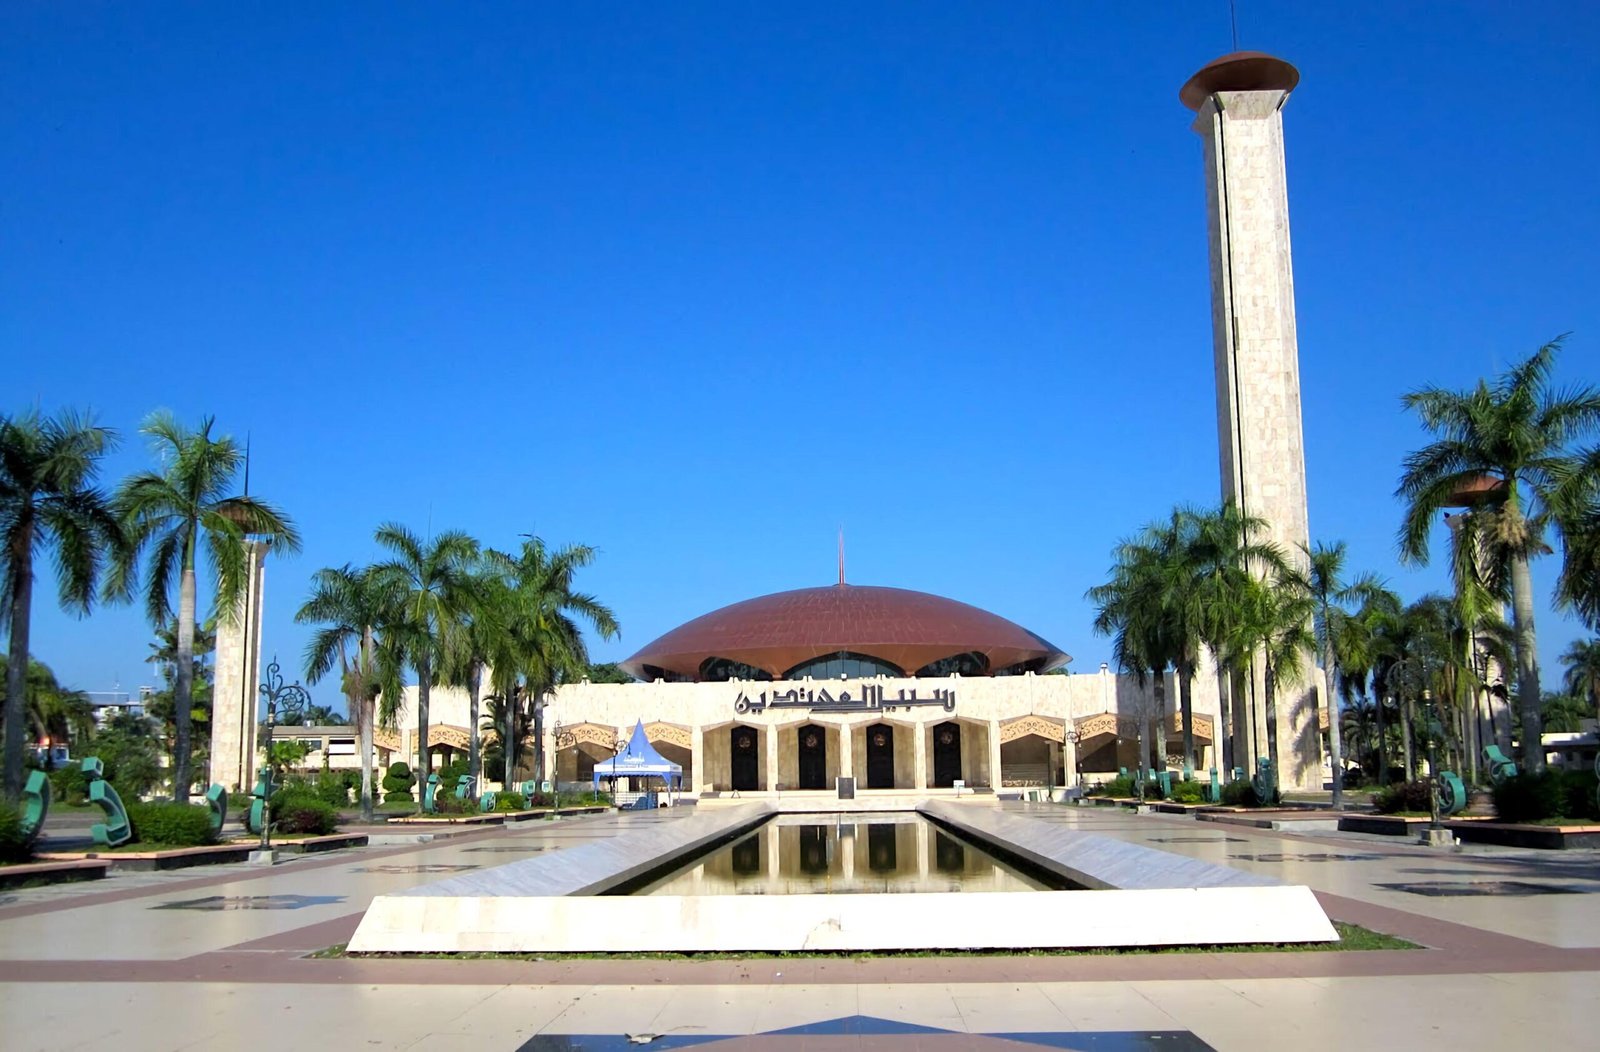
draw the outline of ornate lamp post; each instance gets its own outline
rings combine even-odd
[[[273,770],[272,748],[274,731],[279,705],[283,706],[287,721],[290,713],[303,713],[311,699],[308,691],[299,684],[284,685],[278,661],[275,654],[258,689],[265,706],[264,744],[269,787]],[[261,830],[261,850],[269,850],[271,822],[270,789],[269,795],[263,802],[263,818]]]
[[[1069,726],[1064,729],[1064,742],[1072,747],[1073,753],[1073,769],[1071,773],[1074,780],[1073,787],[1082,789],[1081,756],[1077,748],[1082,739],[1081,732],[1075,727]]]

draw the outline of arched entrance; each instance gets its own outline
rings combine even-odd
[[[798,787],[803,790],[818,790],[827,788],[826,782],[827,738],[824,727],[813,724],[808,724],[799,728],[797,736],[798,760]]]
[[[894,731],[892,727],[881,722],[866,728],[866,789],[894,789]]]
[[[932,731],[933,747],[933,787],[948,788],[962,778],[961,755],[961,727],[954,721],[947,721],[934,727]]]
[[[747,726],[735,726],[730,731],[730,784],[733,791],[756,791],[759,787],[759,766],[758,733],[755,728]]]

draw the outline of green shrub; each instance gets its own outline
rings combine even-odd
[[[350,802],[350,790],[343,776],[326,775],[317,780],[314,785],[314,795],[323,802],[336,809],[347,806]]]
[[[22,817],[19,809],[0,800],[0,862],[24,862],[31,856],[31,850],[24,840],[22,830]]]
[[[396,762],[391,764],[382,782],[385,793],[384,802],[412,802],[414,798],[410,790],[417,781],[406,762]]]
[[[1385,786],[1372,795],[1372,802],[1378,813],[1393,814],[1399,812],[1430,812],[1432,807],[1432,788],[1427,780],[1416,780]]]
[[[71,805],[80,805],[87,802],[89,787],[89,783],[79,764],[73,763],[49,773],[53,800]]]
[[[1170,798],[1174,803],[1191,804],[1197,804],[1204,801],[1205,793],[1204,788],[1199,781],[1187,780],[1174,783]]]
[[[453,791],[461,776],[470,774],[470,766],[467,758],[458,758],[443,766],[439,771],[441,788],[448,786]]]
[[[1119,777],[1105,783],[1102,789],[1104,795],[1115,798],[1128,798],[1136,795],[1132,777]]]
[[[1496,817],[1505,822],[1534,822],[1549,819],[1586,820],[1600,818],[1595,797],[1596,777],[1588,771],[1568,772],[1552,768],[1538,774],[1525,773],[1501,780],[1492,790]]]
[[[513,791],[507,791],[496,794],[495,805],[495,812],[513,812],[527,809],[527,802],[520,793]]]
[[[142,844],[157,844],[178,847],[195,847],[215,843],[216,839],[212,832],[210,810],[207,806],[169,802],[136,803],[127,803],[126,808],[135,841]]]
[[[311,793],[297,792],[274,798],[271,818],[275,829],[282,833],[321,835],[331,834],[337,830],[337,813],[335,808]]]
[[[1248,779],[1237,779],[1222,786],[1221,793],[1221,803],[1228,806],[1257,807],[1262,805]]]
[[[478,804],[476,800],[457,798],[453,793],[447,794],[441,792],[434,797],[437,813],[451,815],[463,815],[478,813]]]

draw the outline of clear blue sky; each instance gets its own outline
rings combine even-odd
[[[265,649],[296,667],[306,633],[290,621],[313,569],[373,557],[377,522],[462,528],[503,549],[527,531],[603,551],[580,583],[614,607],[624,632],[595,656],[620,659],[677,623],[734,600],[833,580],[836,529],[845,527],[851,581],[925,589],[989,608],[1046,635],[1093,671],[1110,647],[1091,633],[1083,591],[1104,577],[1112,543],[1181,501],[1213,503],[1219,494],[1200,144],[1175,93],[1197,66],[1231,48],[1226,0],[1173,3],[111,5],[12,2],[0,14],[0,313],[8,408],[90,406],[125,436],[109,479],[148,462],[135,426],[158,405],[254,439],[253,491],[290,511],[307,539],[303,556],[269,564]],[[1600,4],[1269,3],[1239,0],[1241,45],[1282,54],[1303,72],[1285,116],[1313,535],[1350,542],[1355,568],[1383,573],[1409,598],[1444,585],[1442,569],[1403,570],[1394,559],[1399,459],[1425,439],[1397,398],[1422,383],[1462,386],[1572,329],[1562,379],[1599,380]],[[54,610],[49,587],[38,589],[34,653],[84,690],[152,681],[138,608],[103,609],[81,623]],[[1580,627],[1543,607],[1539,625],[1547,674]],[[1555,564],[1547,558],[1535,578],[1547,600]]]

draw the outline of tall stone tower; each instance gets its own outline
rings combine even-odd
[[[1281,110],[1300,77],[1288,62],[1257,52],[1235,52],[1208,63],[1182,86],[1180,100],[1197,114],[1192,126],[1204,143],[1222,494],[1250,514],[1269,522],[1267,538],[1298,559],[1309,538],[1292,265]],[[1314,695],[1288,684],[1277,704],[1281,783],[1321,787],[1321,752]],[[1258,727],[1264,719],[1258,683],[1254,712],[1234,710]],[[1259,743],[1248,752],[1236,745],[1235,757],[1266,753]],[[1250,727],[1236,728],[1236,743],[1252,731]]]
[[[210,781],[228,788],[247,791],[252,787],[258,762],[258,689],[260,680],[261,628],[265,560],[268,544],[258,541],[246,541],[246,588],[232,617],[219,617],[214,663],[214,684],[210,754]]]

